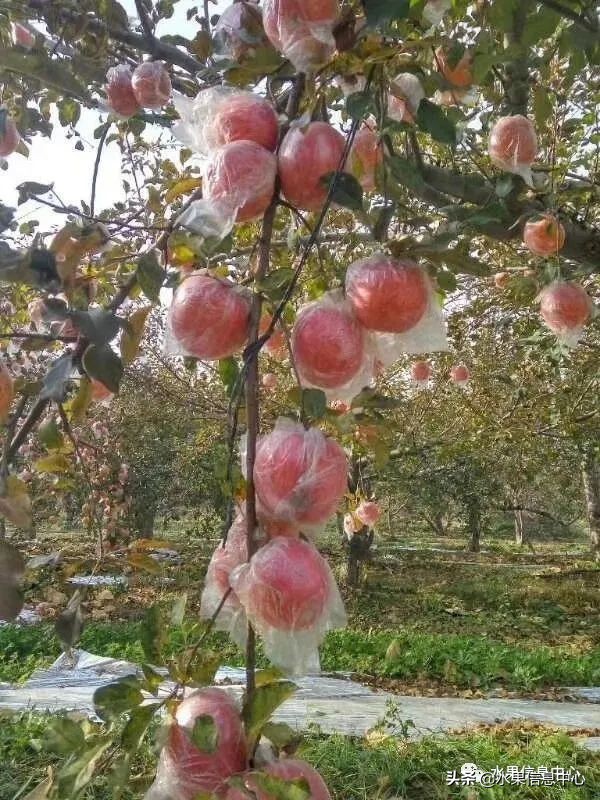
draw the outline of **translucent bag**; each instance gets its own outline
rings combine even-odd
[[[345,299],[340,289],[327,293],[317,300],[303,307],[296,318],[291,337],[292,353],[302,384],[307,387],[315,387],[323,390],[329,401],[334,400],[350,401],[365,387],[372,383],[374,371],[374,354],[369,335],[354,314],[350,305]]]
[[[264,0],[263,5],[263,22],[265,31],[270,41],[294,66],[298,71],[311,72],[329,60],[335,51],[335,40],[333,34],[333,29],[338,18],[340,9],[338,0]]]

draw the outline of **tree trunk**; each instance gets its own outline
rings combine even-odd
[[[582,476],[587,518],[592,552],[596,559],[600,561],[600,470],[596,454],[589,450],[584,453],[582,464]]]
[[[468,507],[468,513],[467,528],[470,536],[469,547],[470,552],[480,552],[481,522],[481,515],[479,506],[476,504],[470,504]]]
[[[157,509],[155,507],[147,506],[145,507],[137,507],[135,513],[135,534],[137,538],[153,538],[154,534],[154,527],[157,513]]]
[[[519,509],[515,509],[514,512],[515,542],[518,546],[522,546],[525,542],[525,537],[524,520],[523,511]]]
[[[351,547],[348,552],[347,571],[347,582],[348,586],[355,588],[359,586],[361,574],[361,568],[362,564],[360,560],[357,558],[356,553]]]

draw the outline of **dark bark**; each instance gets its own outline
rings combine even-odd
[[[469,536],[469,546],[468,548],[470,552],[480,552],[481,524],[481,511],[477,503],[470,503],[467,508],[467,529]]]
[[[587,519],[590,538],[590,543],[593,555],[598,560],[600,560],[600,467],[596,453],[590,450],[584,453],[582,461],[582,477]]]

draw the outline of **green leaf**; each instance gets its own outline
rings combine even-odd
[[[561,19],[561,15],[556,12],[542,5],[536,9],[536,13],[527,15],[525,25],[521,35],[521,41],[523,45],[529,47],[539,42],[546,42],[552,35]]]
[[[57,717],[50,717],[42,738],[43,749],[59,755],[76,755],[85,745],[85,737],[81,726],[66,716],[61,716]]]
[[[73,311],[68,315],[78,329],[91,343],[98,346],[102,346],[112,341],[124,325],[124,321],[112,312],[97,308],[93,308],[88,311]]]
[[[238,363],[236,359],[232,357],[228,357],[228,358],[220,360],[218,364],[218,373],[225,388],[228,397],[232,397],[238,382],[240,372]]]
[[[279,750],[292,748],[296,749],[302,739],[301,734],[284,723],[275,723],[269,722],[263,727],[262,734],[265,737]]]
[[[93,697],[94,708],[98,716],[105,721],[110,721],[141,705],[143,698],[138,679],[133,676],[127,676],[96,690]]]
[[[400,184],[410,190],[417,191],[421,190],[424,185],[424,180],[415,164],[411,161],[400,156],[390,156],[386,158],[386,162],[390,170],[392,178]]]
[[[406,18],[410,11],[410,0],[362,0],[362,4],[365,12],[367,23],[370,27],[377,27],[386,26],[393,22]]]
[[[138,750],[145,736],[148,729],[152,723],[157,709],[157,704],[150,704],[148,705],[137,705],[131,712],[130,717],[123,730],[121,741],[121,745],[128,754],[133,754]]]
[[[533,91],[533,109],[537,127],[540,129],[544,126],[546,122],[551,116],[553,112],[553,107],[551,98],[547,89],[541,85],[537,85]]]
[[[367,93],[363,91],[359,91],[350,94],[346,99],[346,110],[350,118],[354,120],[366,118],[370,114],[375,113],[375,106],[372,93]]]
[[[332,172],[322,176],[321,181],[330,189],[333,184],[334,186],[331,196],[332,202],[342,207],[355,211],[363,211],[363,190],[356,177],[346,172]]]
[[[145,681],[144,689],[152,694],[156,694],[157,690],[164,680],[164,676],[155,670],[149,664],[142,664],[142,671],[144,675]]]
[[[166,642],[167,630],[158,606],[155,605],[148,608],[145,614],[141,629],[141,642],[145,657],[150,662],[158,665],[162,663],[162,651]]]
[[[279,681],[256,688],[251,696],[245,700],[242,712],[246,733],[252,748],[254,744],[260,737],[263,727],[269,720],[276,709],[296,691],[297,686],[289,681]]]
[[[61,448],[64,443],[64,438],[55,419],[51,419],[39,426],[37,433],[40,443],[48,450]]]
[[[146,321],[152,307],[147,306],[135,310],[128,318],[120,340],[120,346],[121,358],[124,365],[129,365],[135,360],[138,354],[141,341],[143,337]]]
[[[265,276],[261,281],[257,283],[257,289],[273,302],[277,303],[281,300],[295,272],[290,268],[280,268],[272,271]]]
[[[79,120],[81,112],[81,107],[79,103],[71,98],[64,98],[57,103],[60,124],[64,127],[71,125],[75,125]]]
[[[72,71],[67,60],[51,60],[45,50],[38,50],[25,53],[13,48],[0,48],[0,66],[11,72],[38,80],[41,86],[45,89],[52,88],[56,89],[62,94],[74,95],[87,100],[89,96],[87,88],[77,80]]]
[[[303,406],[306,413],[312,420],[320,420],[325,414],[327,406],[327,399],[325,394],[321,389],[309,388],[307,389],[303,389]]]
[[[176,599],[171,611],[170,622],[172,626],[179,627],[182,625],[184,618],[188,597],[188,593],[183,593]]]
[[[16,186],[18,193],[18,205],[20,205],[28,200],[33,196],[46,194],[53,188],[53,184],[43,184],[32,181],[27,181]]]
[[[87,749],[75,760],[67,760],[58,776],[59,789],[58,796],[62,798],[75,798],[90,782],[93,778],[97,767],[105,753],[112,743],[111,737],[106,737]]]
[[[191,740],[196,747],[203,752],[208,753],[213,753],[217,750],[219,740],[218,731],[215,721],[211,715],[200,715],[195,720],[193,729],[190,735]]]
[[[83,377],[80,382],[78,391],[71,401],[69,407],[72,422],[76,424],[82,422],[92,401],[92,386],[91,382],[87,377]]]
[[[502,199],[507,197],[513,189],[514,185],[514,178],[512,174],[504,175],[497,180],[495,184],[495,192],[498,197]]]
[[[145,254],[138,259],[136,275],[139,284],[146,297],[153,302],[158,301],[161,288],[165,278],[166,273],[159,262],[156,254],[153,250],[151,253]]]
[[[455,146],[457,139],[456,127],[452,121],[439,106],[425,98],[420,102],[417,114],[417,123],[420,129],[430,134],[432,138],[441,143]]]
[[[22,800],[47,800],[54,784],[54,773],[52,767],[47,767],[47,777],[38,784],[36,785],[34,789],[22,798]]]
[[[252,772],[251,777],[252,783],[271,800],[310,800],[312,796],[309,784],[305,778],[290,780],[286,780],[262,773]]]
[[[82,365],[87,375],[91,378],[99,381],[113,393],[118,393],[120,382],[122,378],[124,368],[121,360],[108,345],[100,346],[91,344],[85,351],[82,360]]]
[[[442,270],[437,272],[436,278],[439,288],[446,292],[452,292],[456,290],[457,286],[457,281],[455,275],[451,272],[446,270]]]
[[[42,391],[40,395],[40,400],[53,400],[59,402],[63,401],[67,390],[70,383],[73,371],[73,354],[69,352],[63,354],[54,361],[44,379]]]

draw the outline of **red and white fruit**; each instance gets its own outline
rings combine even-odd
[[[425,272],[414,262],[408,259],[398,260],[384,254],[378,254],[355,262],[348,269],[346,275],[346,294],[356,316],[365,327],[371,330],[386,332],[403,333],[413,328],[423,318],[429,303],[430,286]]]
[[[501,117],[491,129],[488,145],[488,153],[493,163],[503,170],[519,174],[528,171],[536,157],[538,149],[536,132],[532,122],[527,118],[521,115]]]
[[[265,99],[253,93],[240,91],[224,94],[221,99],[216,102],[214,112],[210,119],[210,143],[212,147],[218,148],[235,141],[246,140],[254,142],[272,152],[277,146],[279,125],[277,115],[272,105]]]
[[[349,164],[352,172],[358,180],[365,191],[370,192],[376,188],[376,178],[377,170],[383,163],[383,146],[378,137],[375,125],[365,122],[356,134],[349,156]]]
[[[335,52],[335,41],[331,32],[340,13],[339,0],[263,0],[263,20],[265,32],[273,45],[300,70],[310,72],[327,61]]]
[[[278,385],[278,380],[277,376],[273,373],[265,373],[262,377],[262,384],[265,389],[272,391],[276,389]]]
[[[250,301],[248,295],[235,284],[227,280],[220,279],[198,273],[192,273],[179,286],[175,292],[169,314],[169,323],[173,337],[186,354],[201,359],[212,360],[230,357],[243,346],[247,339],[250,309]]]
[[[432,375],[432,369],[431,365],[428,361],[418,360],[411,365],[411,377],[414,382],[418,384],[424,384],[428,382]]]
[[[0,423],[5,421],[8,417],[14,396],[14,384],[13,379],[9,371],[4,362],[0,360]]]
[[[12,154],[17,148],[21,139],[19,132],[13,119],[8,116],[8,112],[4,109],[0,109],[0,157],[4,158]]]
[[[299,313],[293,328],[291,341],[294,360],[302,381],[323,389],[333,389],[341,387],[353,380],[361,369],[365,356],[365,334],[363,328],[346,303],[334,303],[327,299],[309,305]]]
[[[234,774],[241,772],[247,767],[247,746],[240,714],[234,700],[222,689],[212,687],[199,690],[183,701],[177,709],[175,716],[175,724],[171,727],[167,744],[163,752],[165,771],[174,775],[176,785],[181,793],[177,795],[181,800],[192,800],[201,792],[215,792],[221,790],[226,780]],[[197,719],[204,716],[211,717],[216,728],[217,736],[216,749],[212,752],[201,751],[192,741],[190,737]]]
[[[325,176],[336,171],[340,165],[345,145],[344,137],[328,123],[318,121],[310,123],[304,127],[292,127],[283,139],[279,153],[279,171],[282,191],[288,202],[300,209],[316,211],[322,207],[328,194],[328,187],[324,180]]]
[[[388,105],[387,112],[389,117],[398,122],[414,123],[420,102],[425,97],[425,93],[418,77],[412,73],[401,73],[395,77],[391,84],[388,99]]]
[[[452,382],[462,387],[466,386],[470,379],[470,372],[468,368],[463,364],[461,364],[452,366],[450,373],[450,377]]]
[[[280,419],[273,432],[259,439],[254,470],[254,482],[261,508],[265,515],[277,520],[310,526],[324,523],[336,509],[347,488],[347,459],[344,451],[337,442],[324,436],[317,428],[306,430],[301,425]]]
[[[331,796],[326,785],[318,772],[306,762],[297,759],[287,758],[268,764],[263,771],[267,774],[288,781],[304,778],[307,782],[310,790],[310,800],[331,800]],[[245,777],[245,785],[252,795],[249,795],[237,788],[231,787],[225,795],[224,800],[249,800],[250,796],[259,800],[277,800],[276,796],[260,788],[251,771]]]
[[[276,325],[271,335],[264,345],[264,350],[272,357],[278,360],[282,360],[287,356],[288,352],[287,344],[285,334],[280,326]],[[259,334],[265,333],[271,322],[272,318],[270,314],[263,314],[260,323]]]
[[[326,612],[331,594],[331,575],[327,563],[312,544],[299,538],[277,536],[272,539],[253,556],[249,566],[233,573],[230,579],[234,590],[239,596],[249,618],[262,631],[268,628],[289,632],[303,631],[317,625]]]
[[[217,52],[239,61],[252,54],[256,48],[265,46],[268,42],[264,30],[262,18],[262,9],[254,3],[243,0],[225,8],[221,14],[214,30],[214,41]]]
[[[277,159],[273,153],[252,141],[243,140],[230,143],[215,152],[206,168],[204,186],[206,199],[219,201],[234,214],[236,222],[246,222],[262,216],[270,204],[273,197],[277,170]]]
[[[541,219],[533,221],[529,221],[525,224],[523,238],[524,243],[531,252],[537,255],[545,257],[555,255],[561,250],[564,245],[566,236],[564,227],[560,221],[551,214],[546,214]]]
[[[141,107],[158,110],[169,102],[172,89],[170,76],[164,64],[158,61],[148,61],[138,65],[135,69],[132,76],[132,85],[133,93],[137,102]]]
[[[91,388],[92,400],[96,402],[103,402],[108,400],[112,398],[113,394],[109,388],[104,385],[101,381],[92,378],[91,384]]]
[[[574,344],[582,329],[591,318],[592,304],[591,299],[582,287],[574,283],[557,281],[544,288],[539,296],[540,304],[540,313],[547,327],[558,336]]]
[[[107,81],[104,88],[106,93],[109,107],[117,114],[123,117],[129,117],[137,113],[140,109],[140,105],[137,100],[133,90],[132,81],[132,72],[130,67],[125,64],[120,64],[109,69],[107,73]]]
[[[371,501],[362,501],[358,506],[355,512],[355,515],[361,523],[369,527],[373,527],[381,517],[381,508],[377,502]]]

